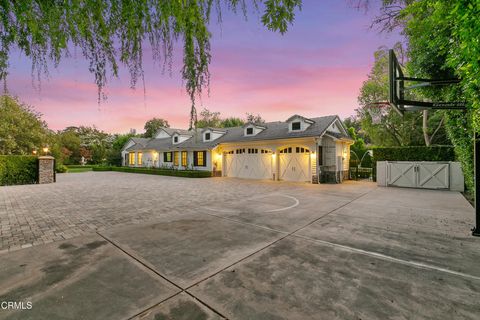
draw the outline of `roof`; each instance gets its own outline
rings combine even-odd
[[[192,131],[167,128],[163,128],[167,133],[172,134],[176,132],[184,132],[192,137],[180,143],[173,145],[171,138],[151,139],[136,138],[142,140],[138,145],[134,145],[125,151],[131,151],[145,149],[164,150],[168,151],[177,150],[188,150],[211,149],[222,143],[230,143],[282,139],[312,137],[318,137],[324,134],[332,123],[336,120],[341,120],[335,115],[327,116],[308,119],[311,124],[308,128],[303,131],[293,132],[289,130],[289,122],[270,122],[262,124],[265,129],[253,136],[244,136],[244,126],[216,129],[218,128],[208,128],[215,131],[222,131],[226,133],[220,137],[212,141],[203,141],[203,137],[202,132],[207,128],[199,128]],[[328,134],[337,138],[351,139],[348,135],[328,131]],[[144,140],[148,140],[145,144]],[[290,118],[297,117],[297,115]]]
[[[192,131],[187,130],[183,129],[169,128],[161,128],[171,136],[175,133],[177,133],[181,135],[191,135],[193,134]]]
[[[287,119],[286,122],[289,122],[296,118],[299,118],[303,120],[308,123],[311,123],[315,121],[312,119],[306,118],[297,114],[296,114],[292,116]]]
[[[335,132],[329,131],[327,131],[324,133],[338,139],[347,139],[352,140],[352,138],[347,134]]]

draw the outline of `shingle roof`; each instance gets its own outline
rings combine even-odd
[[[321,117],[309,118],[313,122],[306,130],[297,132],[289,132],[289,122],[268,122],[261,125],[266,128],[254,136],[244,136],[244,126],[218,129],[226,132],[223,136],[215,140],[204,142],[202,132],[204,128],[193,131],[183,130],[168,128],[163,128],[170,134],[177,132],[190,135],[192,137],[178,144],[173,145],[171,138],[153,139],[142,139],[143,144],[141,146],[135,145],[126,150],[131,151],[145,149],[154,149],[159,151],[164,150],[190,150],[209,149],[214,147],[221,143],[227,143],[270,140],[309,137],[314,137],[321,136],[338,117],[335,115]],[[351,139],[348,135],[337,133],[327,132],[335,137]],[[216,130],[214,127],[210,129]],[[144,140],[148,140],[146,144]]]

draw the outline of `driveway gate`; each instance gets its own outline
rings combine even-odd
[[[387,162],[387,174],[386,178],[387,186],[434,189],[450,189],[450,163],[434,162],[407,162],[403,161],[401,162]]]

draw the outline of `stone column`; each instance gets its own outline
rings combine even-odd
[[[55,181],[55,170],[54,165],[55,161],[54,157],[50,156],[40,156],[38,159],[38,184],[54,183]]]

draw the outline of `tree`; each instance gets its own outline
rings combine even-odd
[[[49,131],[46,122],[41,119],[41,114],[37,112],[31,107],[20,102],[17,98],[6,95],[0,96],[0,154],[31,154],[35,150],[40,150],[48,144],[49,140]]]
[[[199,128],[203,128],[210,127],[217,128],[221,127],[222,120],[221,120],[220,116],[220,112],[212,112],[205,108],[204,108],[200,114],[200,118],[197,122],[196,127]]]
[[[234,117],[229,117],[222,120],[221,119],[220,127],[224,128],[233,127],[243,126],[245,123],[245,121],[240,118]]]
[[[97,0],[87,1],[67,1],[18,0],[0,2],[0,22],[2,33],[0,40],[0,75],[6,77],[8,68],[9,54],[13,47],[17,47],[31,59],[33,69],[37,71],[39,78],[42,71],[46,71],[50,60],[57,66],[63,56],[69,56],[72,45],[79,48],[82,55],[89,61],[89,70],[94,76],[100,98],[110,73],[118,77],[119,64],[129,68],[131,86],[134,87],[139,79],[143,80],[143,64],[144,41],[148,41],[155,60],[171,66],[174,43],[178,40],[183,40],[183,66],[181,73],[188,93],[192,102],[191,126],[196,119],[195,98],[209,84],[210,74],[208,69],[211,60],[210,45],[211,34],[208,25],[212,17],[212,12],[216,12],[217,21],[221,21],[222,11],[229,10],[235,12],[242,11],[246,18],[248,10],[245,0],[204,0],[170,1],[159,0],[145,1]],[[260,22],[270,30],[285,33],[295,17],[295,10],[301,8],[302,0],[252,0],[252,6],[254,10],[264,9]]]
[[[258,114],[254,115],[256,114],[250,113],[246,113],[246,119],[248,123],[260,124],[264,124],[265,122],[265,120]]]
[[[152,138],[155,134],[160,128],[169,128],[170,126],[167,120],[160,118],[156,118],[156,117],[151,119],[146,122],[144,127],[145,131],[144,136],[146,138]]]

